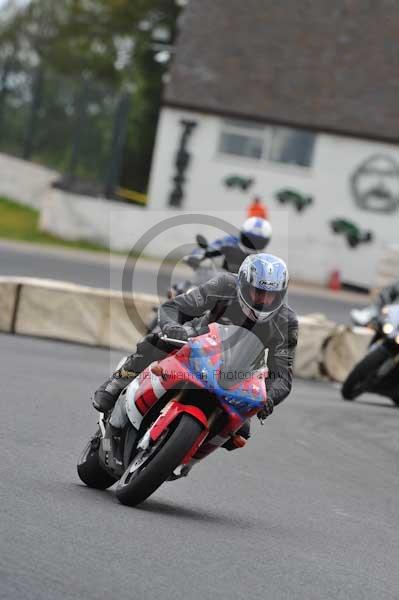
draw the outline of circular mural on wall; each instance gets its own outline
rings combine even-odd
[[[364,161],[355,171],[351,177],[350,181],[351,189],[358,207],[363,210],[381,213],[391,213],[396,211],[399,206],[399,163],[392,157],[388,155],[373,155]]]

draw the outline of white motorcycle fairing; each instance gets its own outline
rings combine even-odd
[[[138,430],[144,417],[144,415],[139,410],[136,405],[136,401],[140,394],[139,392],[141,381],[140,375],[127,387],[124,397],[125,399],[125,409],[127,416],[132,424]],[[163,386],[161,377],[151,372],[151,364],[145,371],[149,376],[152,390],[156,398],[159,399],[168,391]]]

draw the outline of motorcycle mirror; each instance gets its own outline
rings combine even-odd
[[[203,235],[199,234],[197,234],[195,239],[199,247],[204,249],[208,248],[208,244],[209,245],[207,240]]]

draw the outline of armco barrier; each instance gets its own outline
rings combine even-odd
[[[88,287],[59,281],[20,277],[0,277],[0,331],[19,334],[42,337],[122,350],[133,351],[137,342],[144,333],[142,324],[150,320],[157,298],[146,294],[133,294],[128,296],[116,291]],[[342,381],[348,370],[364,353],[368,345],[369,335],[363,331],[349,330],[330,321],[322,314],[299,317],[299,336],[294,371],[297,376],[310,379],[326,379],[326,374],[333,380]],[[135,310],[139,313],[141,323],[133,323],[126,309],[134,303]]]

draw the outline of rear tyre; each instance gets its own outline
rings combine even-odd
[[[204,427],[195,419],[184,413],[174,430],[169,430],[152,446],[148,450],[139,452],[134,458],[117,485],[116,494],[121,503],[130,506],[135,506],[147,499],[161,484],[165,482],[175,469],[182,461],[194,444]]]
[[[381,345],[380,345],[367,354],[352,370],[345,381],[342,386],[341,393],[344,400],[350,401],[367,391],[372,391],[371,387],[377,371],[379,367],[383,364],[388,357],[387,350]]]
[[[89,487],[103,490],[108,488],[114,484],[116,480],[103,469],[100,464],[98,455],[100,442],[99,431],[90,441],[89,441],[80,458],[77,466],[77,470],[80,480]]]

